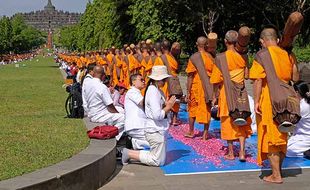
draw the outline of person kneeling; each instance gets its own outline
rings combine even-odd
[[[152,73],[149,77],[150,79],[147,85],[145,93],[144,102],[144,108],[146,116],[145,137],[148,142],[150,146],[150,151],[142,150],[139,151],[135,150],[130,150],[124,147],[122,154],[122,162],[125,166],[131,158],[132,159],[139,161],[144,164],[152,166],[160,166],[165,164],[166,154],[166,134],[169,126],[169,122],[167,118],[167,115],[173,106],[177,98],[174,96],[166,100],[163,93],[160,88],[164,86],[167,78],[171,76],[167,74],[167,70],[166,66],[154,66],[152,69]]]
[[[140,74],[134,74],[130,76],[130,84],[131,86],[127,93],[125,97],[125,130],[126,132],[131,138],[132,145],[133,149],[137,150],[141,150],[145,148],[149,148],[149,143],[146,141],[145,136],[145,122],[146,116],[144,112],[143,105],[144,99],[141,93],[141,90],[145,87],[145,83],[144,80]]]

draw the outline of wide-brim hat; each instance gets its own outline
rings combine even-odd
[[[162,80],[166,78],[171,77],[171,75],[169,75],[167,71],[167,67],[162,65],[156,65],[158,66],[154,66],[152,67],[152,71],[151,75],[147,76],[150,78],[157,81],[160,80]]]

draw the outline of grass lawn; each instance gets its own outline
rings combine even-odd
[[[86,129],[81,119],[72,119],[64,118],[65,114],[64,103],[68,94],[62,87],[64,80],[58,68],[51,57],[47,58],[38,57],[31,61],[27,61],[20,63],[20,67],[16,68],[14,64],[4,66],[0,66],[0,180],[6,179],[36,170],[59,162],[68,158],[84,149],[90,143],[86,134]],[[25,67],[21,66],[25,63]]]

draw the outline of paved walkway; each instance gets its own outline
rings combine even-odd
[[[263,175],[267,175],[271,171],[255,172],[222,173],[214,174],[191,175],[175,176],[165,176],[160,168],[146,166],[139,164],[130,164],[123,167],[119,162],[117,168],[111,180],[99,190],[143,190],[198,190],[209,189],[232,190],[290,190],[294,189],[303,190],[309,190],[310,188],[309,182],[310,176],[310,169],[298,169],[284,170],[284,184],[280,185],[265,183],[259,178]],[[186,77],[181,75],[180,80],[184,93],[186,92]],[[246,85],[249,93],[252,97],[252,88],[251,81],[247,81]]]
[[[229,173],[211,174],[195,175],[173,176],[165,176],[159,168],[146,166],[138,164],[130,164],[123,167],[118,163],[117,171],[114,173],[115,177],[108,183],[98,190],[175,190],[201,190],[205,189],[236,190],[248,190],[246,189],[255,190],[290,190],[294,189],[303,190],[309,190],[310,169],[284,170],[284,184],[279,185],[275,184],[271,184],[264,182],[259,178],[262,173],[260,172],[249,172]],[[270,173],[270,171],[264,171],[264,175]]]

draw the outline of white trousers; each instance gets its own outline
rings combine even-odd
[[[305,138],[304,136],[297,135],[295,136],[290,137],[288,141],[287,152],[286,156],[289,157],[303,157],[303,153],[308,150],[310,149],[310,140],[309,138]]]
[[[150,149],[149,151],[141,150],[139,155],[141,163],[152,166],[161,166],[165,164],[166,154],[166,135],[159,132],[154,132],[156,133],[145,133],[146,140],[148,141],[150,145]]]
[[[91,121],[94,122],[105,123],[107,125],[111,125],[117,127],[119,131],[119,134],[115,137],[117,141],[120,139],[124,131],[124,126],[125,118],[124,114],[118,113],[110,113],[110,114],[102,116],[102,117],[97,118],[94,120]]]
[[[132,139],[131,138],[133,149],[136,150],[142,150],[146,148],[150,148],[149,142],[147,141],[145,137],[145,133],[143,129],[132,129],[134,130],[126,131],[126,132]]]

